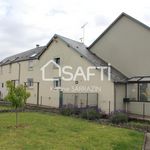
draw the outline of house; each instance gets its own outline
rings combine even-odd
[[[103,58],[106,62],[110,62],[113,67],[114,67],[124,74],[128,78],[123,81],[119,81],[115,82],[115,109],[124,109],[132,114],[136,114],[146,116],[150,116],[150,78],[150,71],[149,67],[150,61],[149,56],[150,58],[150,28],[132,17],[124,13],[122,13],[95,41],[90,45],[88,49],[93,53],[99,57]],[[131,102],[124,103],[122,98],[127,98],[126,100]]]
[[[128,15],[123,13],[88,47],[81,43],[59,35],[55,34],[46,46],[36,46],[36,48],[30,50],[7,58],[1,61],[0,66],[0,88],[1,98],[4,98],[7,92],[5,84],[7,80],[12,80],[16,84],[25,84],[29,92],[30,90],[31,96],[26,103],[30,104],[46,106],[58,108],[68,104],[79,107],[96,106],[107,113],[118,109],[125,110],[132,114],[137,114],[146,116],[150,116],[149,104],[150,86],[150,71],[148,67],[150,63],[149,55],[150,57],[149,44],[150,40],[149,27]],[[90,80],[85,80],[86,76],[84,73],[88,70],[92,71],[90,74]],[[72,74],[77,74],[78,76],[75,75],[72,80],[63,80],[72,76]],[[58,67],[60,67],[64,74],[60,75]],[[111,71],[110,81],[108,80],[109,76],[108,71]],[[103,81],[101,79],[103,70]],[[101,70],[98,68],[105,67]],[[108,66],[110,62],[111,66]]]
[[[96,75],[89,81],[84,81],[83,77],[78,76],[74,82],[74,80],[68,81],[63,81],[58,73],[59,69],[53,65],[48,66],[51,59],[61,67],[66,66],[73,66],[72,72],[74,73],[79,66],[85,70],[89,66],[93,66],[97,67],[101,65],[103,66],[108,64],[88,50],[84,44],[64,37],[59,35],[54,35],[51,39],[46,46],[38,47],[28,51],[9,57],[1,61],[0,76],[1,85],[0,90],[2,93],[1,98],[4,98],[7,92],[5,84],[7,80],[12,80],[16,84],[24,84],[27,86],[27,90],[30,91],[31,95],[27,102],[29,104],[41,105],[59,108],[61,105],[69,103],[70,104],[76,105],[79,107],[86,107],[88,99],[88,105],[92,106],[96,105],[100,108],[103,108],[104,111],[109,112],[114,110],[114,85],[113,81],[117,80],[117,79],[121,80],[125,78],[125,76],[114,68],[112,68],[112,81],[107,80],[106,74],[103,81],[100,80],[101,73],[96,67],[93,71]],[[85,87],[92,87],[90,86],[100,87],[101,91],[92,91],[88,89],[80,90],[76,89],[76,87],[80,87]],[[50,77],[58,80],[50,81],[46,81],[42,79],[42,70],[43,66],[46,67],[45,72],[45,77],[46,79]],[[60,97],[61,93],[63,93],[63,103]],[[67,89],[67,91],[64,90]]]

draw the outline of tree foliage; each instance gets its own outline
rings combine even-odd
[[[5,99],[11,102],[13,107],[17,108],[22,107],[24,106],[28,97],[30,97],[30,93],[26,91],[26,89],[23,85],[19,85],[15,87],[12,81],[7,81],[6,84],[8,90],[8,94],[6,95]]]
[[[16,111],[16,125],[17,127],[18,114],[17,116],[18,108],[19,108],[23,107],[26,103],[27,99],[28,98],[30,97],[30,93],[26,91],[26,88],[22,85],[21,84],[17,86],[16,87],[12,81],[7,81],[6,84],[8,92],[5,98],[5,100],[10,101],[12,105],[12,107],[14,107]]]

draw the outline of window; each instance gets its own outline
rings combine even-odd
[[[140,83],[139,86],[139,95],[140,101],[150,101],[150,83]]]
[[[54,62],[59,65],[60,65],[60,58],[54,58]],[[54,64],[53,67],[55,69],[59,68]]]
[[[75,84],[78,84],[78,81],[75,81]]]
[[[15,80],[15,86],[18,86],[19,84],[19,80]]]
[[[138,84],[128,84],[127,87],[127,97],[131,99],[129,100],[136,101],[138,100]]]
[[[27,86],[29,87],[33,87],[33,78],[28,78],[27,81]]]
[[[53,78],[58,80],[54,80],[53,83],[54,84],[54,88],[61,87],[61,78]]]
[[[31,70],[29,71],[33,70],[33,60],[29,60],[28,63],[28,70]]]
[[[60,65],[60,58],[54,58],[54,60],[56,63],[56,64]]]
[[[9,73],[11,73],[12,65],[13,64],[9,64]]]
[[[11,81],[15,87],[16,86],[19,85],[19,81],[17,80],[11,80]]]
[[[139,83],[139,89],[138,87],[138,83],[130,83],[132,84],[128,84],[127,87],[127,97],[131,99],[129,100],[136,101],[142,101],[140,102],[145,101],[150,101],[150,83]]]

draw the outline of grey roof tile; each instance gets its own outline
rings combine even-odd
[[[90,62],[96,67],[104,66],[108,66],[108,63],[106,62],[102,59],[96,55],[92,53],[92,52],[87,49],[87,48],[83,43],[75,41],[65,37],[58,35],[54,35],[56,36],[63,40],[66,44],[67,42],[67,45],[71,47],[83,57],[87,59]],[[111,78],[115,81],[121,81],[127,78],[127,77],[115,68],[112,65],[111,67]],[[107,70],[105,73],[107,74]]]
[[[39,46],[41,47],[37,47],[33,49],[20,53],[6,58],[1,61],[0,64],[1,65],[5,65],[16,62],[28,60],[33,59],[37,59],[38,57],[44,49],[46,47],[44,46]]]

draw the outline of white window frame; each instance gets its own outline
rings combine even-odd
[[[58,79],[59,80],[54,80],[53,83],[54,90],[55,89],[62,87],[61,86],[61,78],[60,77],[56,77],[53,79]]]
[[[33,78],[28,78],[27,81],[27,87],[29,88],[33,88],[34,81]]]

